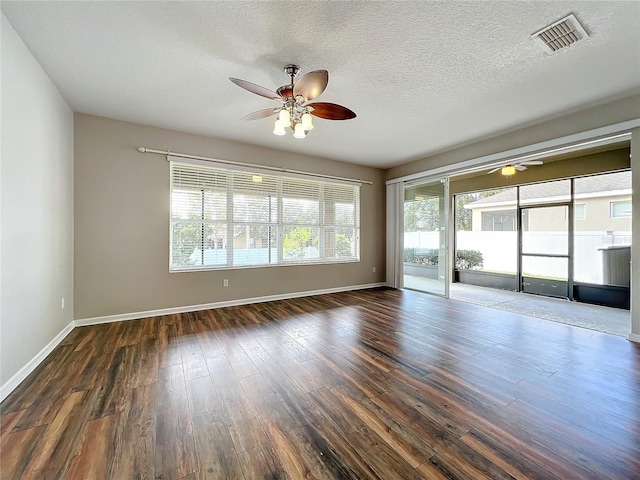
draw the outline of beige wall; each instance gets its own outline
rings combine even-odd
[[[1,155],[1,255],[0,372],[1,398],[8,392],[32,361],[73,319],[73,116],[70,108],[3,14],[1,20]],[[61,298],[65,298],[65,309],[61,308]]]
[[[640,110],[640,93],[633,96],[617,100],[539,123],[525,128],[516,128],[511,132],[449,150],[445,152],[409,162],[387,170],[385,179],[389,180],[481,157],[567,136],[626,121],[638,119]]]
[[[576,203],[585,205],[585,218],[581,219],[576,219],[574,223],[574,230],[579,231],[615,230],[618,231],[631,231],[631,218],[627,217],[615,218],[611,216],[611,202],[620,201],[631,201],[631,195],[624,196],[616,196],[581,200],[577,198]]]
[[[80,319],[273,295],[384,282],[385,210],[383,171],[376,169],[278,151],[82,114],[75,115],[75,318]],[[138,146],[224,159],[289,168],[318,173],[372,180],[374,185],[363,185],[361,191],[361,262],[347,264],[269,267],[181,273],[169,273],[169,165],[164,156],[136,152]],[[229,279],[229,287],[223,289],[223,279]]]

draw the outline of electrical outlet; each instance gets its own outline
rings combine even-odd
[[[65,305],[65,299],[63,296],[61,299],[61,309],[64,309]]]
[[[376,271],[376,267],[374,265],[373,269],[373,273],[377,272]]]
[[[223,287],[227,287],[229,286],[229,282],[228,279],[224,279],[223,282]]]

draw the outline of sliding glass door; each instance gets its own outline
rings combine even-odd
[[[430,293],[448,297],[449,278],[448,255],[448,219],[449,215],[448,200],[448,182],[446,178],[439,178],[422,182],[404,185],[404,287]]]

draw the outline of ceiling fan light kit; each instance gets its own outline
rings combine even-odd
[[[284,136],[288,127],[292,129],[294,138],[299,139],[305,138],[309,131],[314,128],[312,116],[332,120],[343,120],[355,118],[356,114],[349,109],[340,105],[324,102],[308,103],[323,93],[328,83],[328,72],[324,70],[316,70],[303,75],[297,82],[293,81],[301,69],[296,65],[290,64],[284,67],[285,73],[290,76],[290,83],[280,87],[274,92],[266,88],[247,81],[229,77],[230,81],[244,89],[261,96],[280,102],[282,106],[257,111],[244,116],[241,120],[254,120],[276,115],[273,134],[279,136]]]
[[[541,165],[545,162],[538,160],[532,160],[528,161],[522,161],[514,163],[508,164],[503,165],[493,169],[486,173],[490,174],[494,173],[498,171],[504,176],[509,177],[514,175],[518,171],[522,171],[527,170],[527,166],[534,166]]]
[[[511,176],[515,174],[516,172],[516,170],[514,166],[512,165],[505,165],[501,170],[501,174],[504,176]]]

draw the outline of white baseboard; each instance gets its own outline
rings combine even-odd
[[[137,319],[166,315],[189,312],[258,303],[317,295],[364,289],[385,286],[384,282],[377,283],[339,287],[318,290],[298,292],[294,292],[282,294],[232,300],[204,304],[183,306],[129,313],[81,319],[74,320],[75,326],[83,326]]]
[[[640,343],[640,334],[630,333],[629,334],[627,338],[627,339],[633,342]]]
[[[74,322],[72,321],[67,325],[37,354],[4,384],[0,386],[0,401],[4,400],[54,349],[74,328]]]

